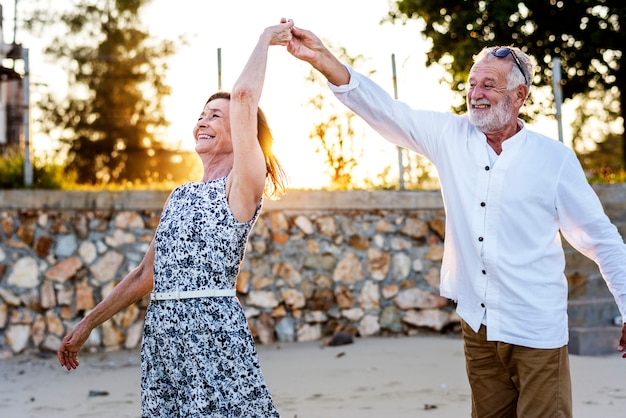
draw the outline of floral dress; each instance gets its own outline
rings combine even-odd
[[[236,297],[204,297],[191,299],[151,301],[146,314],[141,356],[142,370],[142,417],[279,417],[264,381],[254,343],[243,310]],[[260,212],[260,202],[252,221],[239,223],[230,211],[225,194],[226,176],[206,183],[186,183],[174,190],[163,212],[155,235],[154,292],[234,288],[249,233]]]

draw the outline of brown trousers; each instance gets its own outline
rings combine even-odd
[[[472,418],[572,418],[572,406],[571,383],[567,345],[557,349],[536,349],[494,341],[486,341],[486,327],[482,325],[478,333],[474,332],[463,320],[462,326],[467,373],[472,393]]]

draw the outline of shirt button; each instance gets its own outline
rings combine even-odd
[[[486,275],[484,274],[486,274],[486,270],[482,270],[482,274]]]
[[[481,242],[485,239],[483,237],[479,237],[478,240],[479,241]]]
[[[487,172],[488,170],[489,172],[490,168],[489,166],[485,166],[484,168]]]
[[[481,202],[480,205],[481,207],[485,207],[486,205],[486,203],[485,202]]]
[[[483,303],[482,303],[479,305],[483,308],[485,308],[485,304]]]

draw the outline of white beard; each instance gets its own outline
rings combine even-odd
[[[480,103],[479,101],[470,103],[469,110],[469,116],[470,122],[483,132],[492,132],[501,129],[508,121],[510,116],[511,102],[511,98],[507,95],[503,100],[495,106],[491,107],[488,112],[479,112],[472,110],[472,104]]]

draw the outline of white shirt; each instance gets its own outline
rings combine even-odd
[[[328,85],[338,98],[390,142],[414,151],[428,158],[437,167],[446,213],[446,229],[440,291],[442,296],[457,301],[457,313],[476,331],[485,317],[488,339],[535,348],[558,348],[568,343],[568,284],[564,274],[565,260],[559,231],[573,247],[597,263],[626,322],[626,246],[616,227],[608,219],[597,196],[588,183],[578,160],[572,151],[559,142],[526,129],[520,119],[521,130],[503,143],[503,149],[495,165],[490,162],[485,135],[472,124],[467,117],[441,112],[414,110],[404,103],[395,100],[383,89],[348,66],[351,76],[349,84],[341,86]]]

